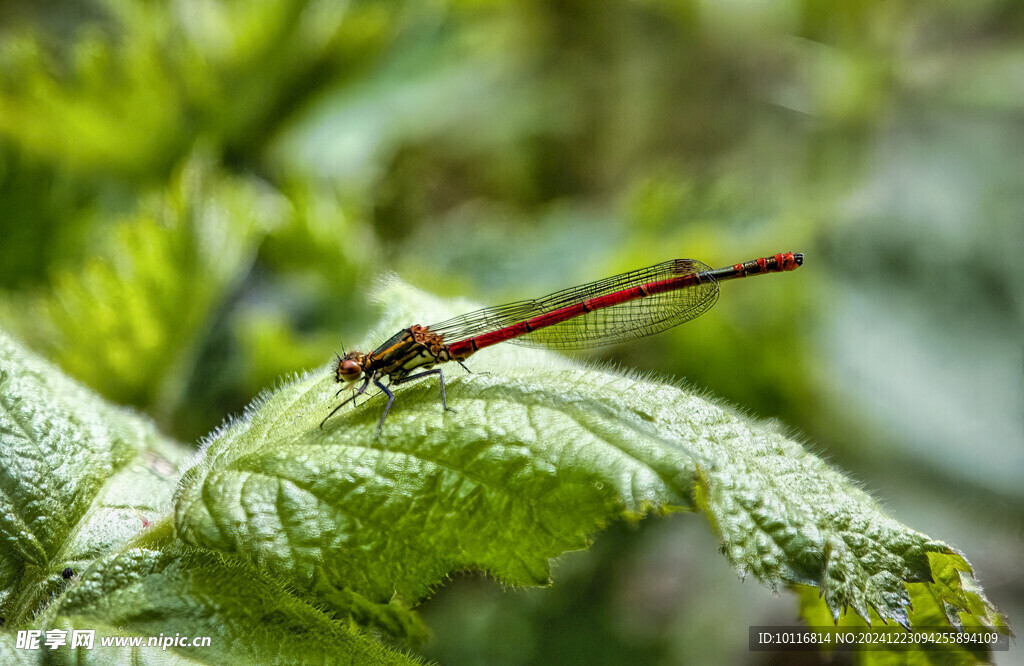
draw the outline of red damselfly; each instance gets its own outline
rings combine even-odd
[[[369,354],[352,350],[337,358],[335,381],[345,384],[336,395],[362,381],[355,393],[332,410],[320,424],[321,428],[339,409],[365,392],[371,382],[389,398],[377,426],[378,438],[395,395],[381,380],[387,378],[391,387],[431,375],[438,375],[443,408],[447,411],[443,370],[431,367],[454,360],[468,370],[462,362],[478,350],[504,341],[563,350],[582,349],[616,343],[661,332],[697,317],[713,306],[719,295],[719,282],[753,275],[794,270],[803,263],[803,254],[787,252],[715,269],[693,259],[678,259],[563,290],[535,300],[526,300],[478,310],[431,326],[414,325],[400,331]],[[416,369],[425,371],[410,375]]]

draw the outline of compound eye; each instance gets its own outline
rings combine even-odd
[[[343,379],[347,381],[354,381],[361,375],[362,371],[361,365],[352,360],[344,360],[338,367],[337,372],[339,380]]]

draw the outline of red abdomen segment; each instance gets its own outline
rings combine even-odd
[[[713,272],[716,279],[721,280],[733,277],[743,277],[765,273],[791,271],[802,265],[803,254],[789,252],[777,254],[772,257],[765,257],[737,264],[728,269],[719,269]],[[720,275],[725,270],[728,274]]]

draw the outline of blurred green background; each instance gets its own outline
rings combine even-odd
[[[1024,610],[1024,18],[1020,0],[944,3],[862,0],[837,5],[809,0],[736,0],[331,2],[95,1],[0,2],[0,324],[113,401],[138,407],[179,440],[193,443],[264,390],[364,339],[379,312],[368,296],[375,276],[392,271],[423,290],[497,304],[682,256],[719,266],[785,250],[808,253],[797,273],[724,285],[720,304],[698,321],[665,334],[586,356],[691,384],[755,417],[780,419],[819,453],[860,480],[899,520],[964,549],[993,602],[1015,622]],[[556,563],[552,590],[504,590],[481,574],[457,577],[422,607],[435,635],[425,654],[444,663],[758,663],[773,656],[746,651],[747,625],[797,622],[797,599],[734,577],[704,520],[679,517],[610,528],[588,553],[570,553]]]

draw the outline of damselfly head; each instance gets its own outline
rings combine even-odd
[[[353,383],[359,379],[362,374],[365,356],[362,352],[354,351],[350,351],[343,356],[338,358],[335,372],[336,376],[336,382],[340,383],[343,382]]]

